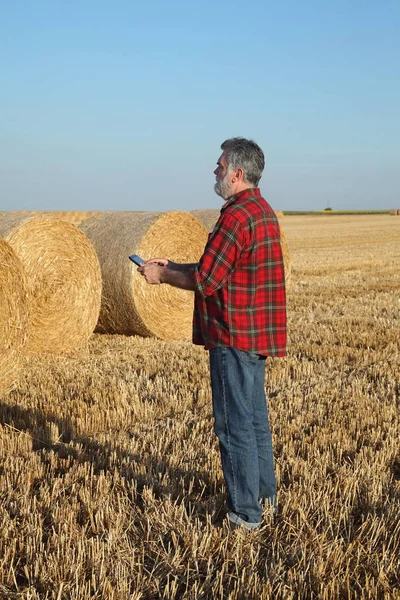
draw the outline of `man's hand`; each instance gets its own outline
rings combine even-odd
[[[147,283],[157,285],[165,283],[181,289],[195,291],[195,285],[190,275],[190,269],[198,264],[181,264],[172,262],[167,259],[153,258],[146,262],[137,269],[140,274],[144,277]]]
[[[146,261],[145,260],[145,264],[157,264],[164,267],[168,267],[171,268],[171,265],[176,264],[171,261],[165,258],[152,258]]]
[[[151,259],[145,263],[137,269],[139,273],[143,276],[148,284],[152,284],[157,285],[163,283],[162,278],[162,273],[166,267],[160,264],[160,260]]]

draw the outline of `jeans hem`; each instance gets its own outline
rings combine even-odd
[[[247,522],[245,521],[235,513],[231,511],[229,511],[227,515],[227,517],[231,522],[240,527],[242,527],[249,530],[255,530],[260,528],[262,523],[258,522]]]

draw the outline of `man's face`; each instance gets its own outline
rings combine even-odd
[[[224,152],[219,158],[217,162],[217,167],[214,172],[216,178],[216,182],[214,186],[215,192],[225,200],[234,194],[233,193],[231,184],[229,180],[229,175],[227,162],[226,157]]]

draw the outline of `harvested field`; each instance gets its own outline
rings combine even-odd
[[[0,519],[0,598],[35,600],[116,600],[170,598],[205,599],[400,599],[400,401],[399,395],[400,283],[400,221],[388,215],[369,216],[285,217],[285,231],[292,259],[288,358],[269,361],[266,379],[279,489],[279,509],[275,521],[265,513],[262,530],[251,535],[214,528],[210,519],[223,507],[224,491],[217,442],[214,436],[206,351],[187,342],[169,342],[137,337],[92,335],[89,354],[62,357],[31,357],[20,386],[0,402]]]

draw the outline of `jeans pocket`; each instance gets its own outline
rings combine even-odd
[[[249,352],[242,350],[237,350],[237,351],[239,355],[240,359],[248,363],[254,363],[258,361],[259,360],[259,356],[257,353]]]

